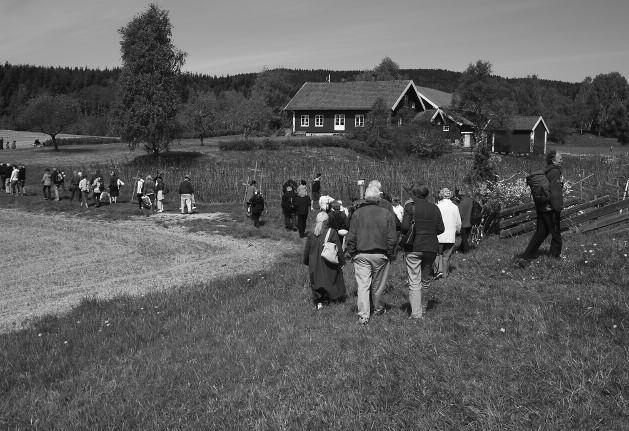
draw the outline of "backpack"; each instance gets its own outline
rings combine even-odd
[[[481,224],[482,220],[482,207],[478,202],[474,200],[473,202],[471,211],[470,216],[470,224],[473,226],[477,226]]]
[[[550,201],[550,184],[544,170],[540,170],[532,173],[526,177],[526,182],[529,187],[534,201],[536,205],[547,205]]]

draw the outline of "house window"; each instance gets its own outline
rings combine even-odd
[[[411,105],[411,108],[414,109],[416,108],[416,105],[414,101]]]
[[[355,127],[364,127],[364,115],[362,114],[357,114],[359,115],[355,115]]]
[[[301,115],[301,127],[308,127],[309,125],[309,115]]]
[[[449,132],[450,130],[450,126],[446,124],[444,124],[442,128],[443,132]]]
[[[335,114],[335,126],[345,126],[345,114]]]
[[[398,117],[398,123],[397,121],[398,126],[402,126],[403,122],[403,120],[401,116],[399,119]]]
[[[315,115],[315,127],[323,127],[324,123],[324,116],[322,115]]]

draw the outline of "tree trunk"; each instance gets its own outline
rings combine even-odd
[[[56,134],[50,134],[51,138],[54,148],[55,151],[59,150],[58,149],[58,145],[56,139]]]
[[[204,137],[202,133],[200,136],[200,146],[204,146]]]

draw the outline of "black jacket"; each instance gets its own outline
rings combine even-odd
[[[550,202],[551,208],[555,211],[560,212],[563,208],[563,192],[562,173],[560,167],[554,164],[549,164],[545,169],[545,174],[549,181],[550,193]]]
[[[425,199],[416,198],[414,202],[410,202],[405,205],[403,219],[401,225],[401,229],[402,233],[406,233],[410,228],[411,222],[414,216],[416,233],[411,252],[438,252],[439,244],[437,236],[445,231],[441,213],[437,205],[429,202]]]

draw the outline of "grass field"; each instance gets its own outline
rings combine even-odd
[[[55,304],[54,289],[69,299],[48,309],[55,314],[32,319],[27,327],[0,334],[0,429],[389,429],[485,430],[576,429],[624,430],[629,423],[629,234],[565,234],[564,260],[543,256],[526,268],[514,265],[513,256],[524,248],[527,237],[506,240],[490,237],[468,255],[454,255],[452,277],[434,282],[425,295],[429,309],[423,322],[409,322],[404,270],[400,258],[394,263],[385,299],[390,310],[364,327],[357,324],[352,265],[347,265],[344,273],[350,295],[348,301],[314,311],[306,284],[306,268],[300,262],[301,240],[283,230],[277,208],[271,208],[260,231],[250,227],[238,204],[201,202],[201,217],[185,220],[171,213],[161,218],[139,216],[133,203],[81,211],[69,201],[45,202],[37,195],[15,198],[0,193],[0,242],[29,245],[9,248],[0,267],[10,282],[0,293],[12,301],[1,313],[22,316],[39,303]],[[80,152],[66,159],[69,166],[84,163]],[[294,152],[281,152],[287,164],[294,163]],[[106,151],[95,151],[95,159],[107,161]],[[206,156],[218,159],[237,155],[210,153]],[[29,299],[16,303],[18,293]],[[324,156],[334,158],[340,153],[331,151]]]

